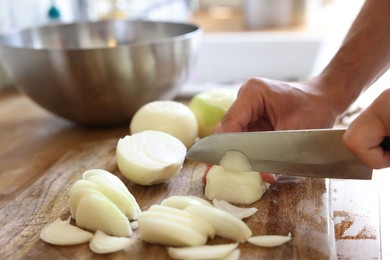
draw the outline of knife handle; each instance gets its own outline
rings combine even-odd
[[[384,151],[390,151],[390,136],[386,136],[383,140],[380,145]]]

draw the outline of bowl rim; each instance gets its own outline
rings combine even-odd
[[[0,48],[4,47],[16,49],[44,51],[80,51],[103,50],[110,50],[120,48],[124,48],[142,46],[154,45],[173,42],[180,41],[196,37],[196,35],[201,35],[203,32],[202,28],[195,23],[187,22],[160,21],[156,20],[128,19],[116,20],[112,19],[110,20],[88,21],[82,21],[67,23],[46,24],[41,26],[25,28],[0,35]],[[113,46],[103,46],[78,48],[70,47],[40,47],[22,46],[6,43],[5,39],[11,38],[21,34],[40,30],[51,29],[84,25],[89,25],[104,24],[107,23],[133,23],[158,24],[182,26],[186,26],[192,30],[182,34],[174,36],[142,41],[128,44],[120,44]]]

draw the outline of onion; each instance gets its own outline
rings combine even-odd
[[[222,258],[227,256],[237,248],[238,243],[231,243],[233,244],[212,245],[208,245],[192,247],[188,247],[176,248],[172,247],[168,248],[168,254],[171,258],[176,259],[181,259],[185,260],[196,259],[200,260],[203,259],[217,259]]]
[[[150,185],[164,182],[175,176],[181,168],[185,159],[186,153],[186,147],[175,137],[166,133],[158,131],[147,130],[130,136],[126,136],[118,141],[116,152],[116,157],[118,166],[123,175],[133,182],[142,185]]]
[[[246,218],[252,216],[256,211],[257,213],[257,209],[253,207],[249,208],[245,208],[237,207],[223,200],[214,199],[213,202],[213,203],[215,207],[225,211],[239,218],[240,219]]]
[[[70,219],[63,221],[59,218],[53,222],[47,225],[41,230],[40,234],[40,238],[44,241],[50,244],[66,246],[71,245],[76,245],[85,243],[91,240],[93,236],[93,234],[70,224]]]
[[[141,210],[135,198],[129,191],[122,181],[116,176],[107,171],[99,169],[92,169],[84,172],[82,177],[83,179],[94,183],[97,185],[97,189],[109,198],[128,218],[132,220],[137,219],[139,214],[140,214]]]
[[[89,248],[94,252],[100,254],[105,254],[115,252],[126,249],[127,248],[134,243],[135,240],[125,237],[120,237],[110,236],[99,230],[97,230],[90,242],[89,244]]]
[[[258,172],[250,171],[252,172],[236,172],[230,171],[218,165],[214,165],[209,170],[206,177],[205,195],[209,200],[218,199],[224,200],[231,203],[244,204],[250,204],[260,199],[266,190],[266,186]]]
[[[78,204],[76,214],[76,225],[83,228],[94,231],[101,230],[107,234],[115,236],[130,236],[132,232],[129,221],[119,208],[102,194],[96,192],[86,194],[81,198]]]
[[[234,150],[230,150],[225,153],[223,157],[222,157],[219,165],[223,167],[224,169],[235,172],[248,172],[252,171],[252,167],[250,162],[247,156],[240,151]]]
[[[195,205],[214,206],[209,202],[201,198],[194,196],[172,196],[170,197],[165,199],[159,204],[166,206],[180,209],[184,209],[188,206],[191,205]]]
[[[243,221],[232,215],[222,210],[212,207],[190,205],[185,210],[202,218],[206,220],[214,227],[216,231],[216,235],[236,241],[240,242],[244,242],[253,234],[249,228]]]
[[[250,237],[247,241],[252,244],[263,247],[274,247],[279,246],[291,240],[291,234],[287,235],[289,236],[273,235],[266,235],[256,236]]]
[[[179,139],[187,148],[191,147],[195,141],[198,135],[198,125],[197,120],[193,112],[186,106],[180,102],[172,101],[153,101],[142,106],[134,115],[130,124],[130,133],[132,134],[148,130],[152,130],[161,131],[172,135]]]
[[[238,248],[234,250],[225,257],[224,256],[223,260],[239,260],[240,258],[240,248],[239,250]]]
[[[154,214],[158,218],[170,220],[187,226],[202,234],[203,235],[208,236],[212,238],[215,236],[216,231],[212,225],[207,221],[197,216],[186,211],[182,210],[161,205],[154,205],[144,214]]]
[[[130,226],[132,230],[135,230],[139,228],[139,224],[138,221],[132,221],[131,223],[130,221]]]
[[[204,137],[213,133],[214,129],[220,121],[235,100],[237,96],[237,90],[230,89],[224,88],[217,88],[213,89],[207,90],[196,95],[192,98],[189,104],[189,108],[193,111],[197,119],[199,128],[199,137]]]
[[[171,246],[196,246],[203,245],[207,242],[207,237],[199,233],[193,229],[182,224],[169,220],[156,218],[153,216],[149,217],[148,214],[143,214],[146,212],[142,212],[140,216],[138,221],[140,226],[139,229],[139,234],[141,239],[147,242]]]
[[[260,199],[268,187],[263,181],[261,175],[257,172],[253,171],[250,163],[246,155],[239,151],[232,150],[225,153],[220,162],[221,166],[215,165],[208,170],[206,177],[205,196],[210,200],[217,199],[221,199],[231,203],[246,204],[250,204]]]

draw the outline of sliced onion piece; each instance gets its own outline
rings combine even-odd
[[[209,245],[190,247],[175,248],[173,247],[168,248],[168,254],[171,258],[176,259],[190,260],[191,259],[217,259],[225,257],[230,253],[238,247],[238,243],[233,243],[231,244],[213,245]]]
[[[252,244],[263,247],[274,247],[279,246],[291,240],[291,235],[289,234],[288,236],[274,235],[266,235],[256,236],[250,237],[247,241]]]
[[[168,207],[160,205],[153,205],[148,211],[144,211],[143,214],[149,217],[154,217],[159,219],[163,219],[184,225],[191,228],[201,234],[205,236],[213,238],[215,236],[216,232],[215,228],[207,221],[202,218],[183,210]]]
[[[240,258],[240,248],[239,250],[238,248],[234,250],[225,257],[219,259],[222,260],[239,260]]]
[[[221,166],[215,165],[210,168],[207,174],[207,180],[205,188],[205,195],[208,200],[218,199],[222,199],[231,203],[244,204],[250,204],[260,199],[266,190],[266,186],[263,181],[259,173],[254,171],[248,172],[237,172],[229,171]]]
[[[253,214],[257,212],[257,208],[252,207],[250,208],[244,208],[238,207],[227,202],[223,200],[213,199],[213,204],[215,207],[225,211],[239,218],[240,219],[246,218],[252,216]]]
[[[230,171],[237,172],[248,172],[253,171],[252,168],[251,164],[248,158],[245,154],[240,151],[236,150],[230,150],[225,153],[221,159],[220,164],[222,167]]]
[[[90,242],[89,244],[89,248],[94,252],[100,254],[104,254],[111,253],[123,250],[127,248],[134,243],[135,240],[127,237],[122,237],[110,236],[104,233],[103,231],[97,230]]]
[[[203,245],[207,242],[207,237],[199,233],[193,229],[179,223],[176,223],[172,221],[163,219],[157,219],[152,217],[148,217],[142,212],[139,217],[139,234],[141,239],[147,242],[152,243],[170,246],[196,246]]]
[[[139,206],[134,197],[128,192],[124,192],[120,189],[116,187],[115,183],[109,181],[106,177],[100,176],[92,176],[88,178],[88,181],[92,182],[96,184],[98,190],[102,193],[116,205],[128,218],[132,220],[137,219],[141,211]]]
[[[115,236],[130,236],[132,232],[128,218],[119,210],[119,208],[103,195],[98,193],[90,193],[84,195],[80,200],[77,207],[76,218],[76,225],[83,228],[94,231],[101,230],[107,234]]]
[[[77,217],[76,215],[79,202],[85,195],[92,194],[97,194],[98,196],[102,196],[103,194],[98,191],[97,188],[96,184],[93,183],[86,180],[77,180],[79,181],[75,182],[71,189],[69,193],[69,206],[70,212],[73,218],[76,219]]]
[[[169,134],[158,131],[147,130],[130,136],[126,136],[118,141],[116,152],[116,157],[118,166],[123,175],[133,182],[142,185],[150,185],[164,182],[170,179],[176,175],[182,167],[186,154],[186,148],[180,140]]]
[[[140,214],[141,210],[136,200],[122,181],[115,175],[107,171],[100,169],[91,169],[83,172],[83,179],[93,182],[96,184],[98,190],[108,197],[117,206],[118,206],[127,217],[132,220],[137,219],[139,214]]]
[[[187,206],[192,205],[196,205],[213,206],[211,203],[206,200],[199,197],[193,196],[172,196],[165,199],[160,203],[161,205],[180,209],[185,209]]]
[[[50,244],[57,245],[65,246],[70,245],[76,245],[85,243],[91,240],[93,236],[93,234],[70,224],[70,219],[63,221],[59,218],[53,222],[47,225],[41,230],[40,234],[40,238],[44,241]]]
[[[130,226],[132,230],[135,230],[139,228],[139,224],[138,221],[132,221],[131,223],[130,221]]]
[[[244,242],[253,234],[249,228],[243,221],[232,215],[222,210],[212,207],[190,205],[185,210],[202,218],[208,221],[214,227],[216,231],[216,235],[236,241],[240,242]]]

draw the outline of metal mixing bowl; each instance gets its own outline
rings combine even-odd
[[[167,100],[175,98],[189,74],[195,60],[201,37],[201,29],[195,25],[182,23],[141,21],[102,21],[94,22],[56,25],[29,29],[0,37],[0,47],[3,63],[13,82],[38,104],[55,114],[83,125],[99,126],[129,123],[136,110],[144,104],[153,100]]]

